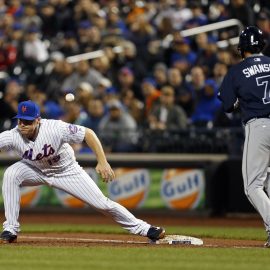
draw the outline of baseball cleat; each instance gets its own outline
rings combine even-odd
[[[151,240],[154,241],[156,241],[165,237],[165,229],[161,227],[159,227],[151,226],[147,233],[147,237]]]
[[[270,248],[270,236],[268,236],[267,240],[264,245],[264,247],[269,248]]]
[[[3,231],[0,236],[1,242],[4,243],[13,243],[17,242],[17,235],[15,235],[8,231]]]

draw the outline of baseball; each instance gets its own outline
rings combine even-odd
[[[68,93],[67,95],[66,93],[65,100],[68,102],[74,101],[75,97],[74,94],[70,93]]]

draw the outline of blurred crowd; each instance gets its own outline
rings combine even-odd
[[[233,27],[186,37],[181,36],[181,31],[234,18],[240,20],[243,26],[256,25],[264,32],[266,40],[270,40],[270,1],[228,0],[203,0],[199,1],[175,0],[146,1],[126,0],[12,0],[6,1],[0,0],[0,127],[2,131],[13,127],[17,124],[12,118],[16,113],[18,101],[30,99],[39,104],[43,118],[57,119],[89,127],[99,134],[108,152],[127,152],[138,151],[145,130],[158,132],[183,130],[201,127],[209,129],[217,127],[232,127],[240,124],[239,114],[227,115],[223,114],[220,103],[216,96],[220,84],[229,67],[241,60],[235,46],[229,44],[225,47],[218,46],[216,42],[238,36],[238,28]],[[94,52],[92,56],[79,59],[72,56]],[[75,149],[82,153],[85,149],[82,144]],[[71,93],[75,96],[75,100],[65,98]],[[266,47],[265,54],[270,56],[270,47]]]

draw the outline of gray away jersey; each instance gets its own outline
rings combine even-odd
[[[85,127],[66,123],[60,120],[55,120],[41,119],[40,123],[40,127],[38,135],[34,141],[32,141],[22,137],[17,126],[9,131],[5,131],[0,134],[0,149],[7,150],[13,150],[21,157],[24,162],[29,164],[41,171],[48,176],[64,170],[70,165],[75,162],[75,157],[73,149],[69,144],[80,143],[84,140],[85,134]]]

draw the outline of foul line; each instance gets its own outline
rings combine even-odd
[[[99,243],[107,243],[126,244],[148,244],[151,242],[141,241],[121,240],[117,240],[111,239],[110,240],[104,239],[100,239],[82,238],[75,238],[57,237],[49,237],[31,236],[20,236],[20,239],[24,239],[41,240],[50,240],[61,241],[80,242]]]
[[[141,241],[123,240],[109,239],[111,240],[103,239],[82,238],[78,238],[58,237],[53,237],[33,236],[20,236],[20,239],[39,240],[50,240],[66,242],[76,242],[95,243],[99,243],[120,244],[144,244],[142,245],[148,244],[155,245],[155,243],[146,241]],[[186,246],[198,247],[215,248],[226,248],[247,249],[255,249],[257,248],[260,249],[265,247],[261,246],[263,247],[237,246],[224,246],[218,245],[204,244],[201,246],[182,244],[177,245],[181,247]],[[161,244],[156,244],[159,245],[168,245],[170,244],[163,243]],[[172,246],[178,246],[176,245],[169,245]]]

